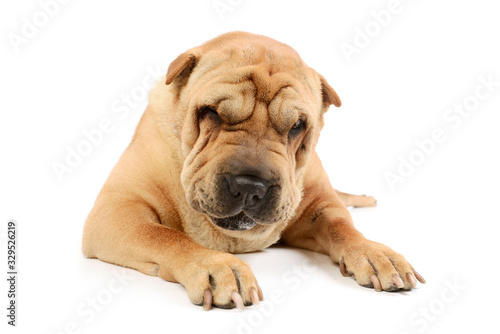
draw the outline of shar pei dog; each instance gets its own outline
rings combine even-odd
[[[83,252],[85,256],[130,268],[183,285],[193,303],[209,309],[213,306],[224,308],[242,307],[263,301],[262,291],[249,265],[232,254],[257,251],[278,243],[326,254],[337,264],[344,276],[351,276],[362,286],[381,291],[409,290],[425,282],[403,256],[384,245],[367,239],[355,228],[347,206],[372,206],[377,204],[372,197],[352,195],[337,191],[331,185],[315,149],[324,121],[324,114],[330,106],[341,107],[340,98],[324,77],[308,66],[291,47],[267,37],[241,32],[225,34],[183,53],[170,64],[165,79],[155,85],[149,95],[149,103],[137,127],[134,137],[106,181],[85,223],[83,237]]]

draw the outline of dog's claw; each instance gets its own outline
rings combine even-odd
[[[259,301],[263,301],[264,300],[263,293],[259,285],[257,284],[258,293]]]
[[[213,297],[211,292],[210,289],[206,289],[204,292],[203,297],[203,309],[206,311],[210,310],[212,303]]]
[[[418,280],[419,281],[423,284],[427,283],[426,282],[426,281],[418,272],[413,269],[413,271],[415,275]]]
[[[380,282],[378,278],[375,274],[374,274],[370,276],[370,281],[372,282],[374,289],[378,292],[382,291],[382,287]]]
[[[244,308],[244,304],[242,298],[240,294],[236,292],[232,292],[231,297],[232,300],[235,304],[236,308],[243,310]]]
[[[344,277],[348,277],[349,275],[347,271],[346,266],[343,259],[341,259],[339,263],[339,266],[341,273]]]
[[[417,281],[415,277],[412,273],[408,273],[406,274],[407,280],[410,284],[412,288],[416,288],[417,284]]]
[[[251,300],[253,305],[258,305],[260,301],[259,298],[257,291],[253,288],[251,289],[250,290],[250,294]]]
[[[395,274],[394,274],[392,278],[392,280],[396,286],[400,289],[405,287],[404,283],[399,275]]]

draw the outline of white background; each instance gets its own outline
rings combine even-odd
[[[1,154],[0,168],[1,276],[6,275],[6,224],[10,218],[18,222],[18,327],[6,326],[7,287],[5,278],[0,285],[1,332],[7,327],[10,333],[116,333],[125,332],[214,333],[331,332],[374,333],[443,333],[498,332],[499,266],[498,255],[499,196],[500,90],[498,86],[459,124],[444,121],[447,110],[472,99],[482,77],[500,81],[499,12],[492,1],[400,1],[399,10],[379,32],[372,13],[387,9],[391,1],[279,1],[221,0],[233,6],[220,17],[212,1],[72,1],[60,5],[49,21],[15,50],[9,39],[42,11],[39,1],[28,0],[1,4],[0,118]],[[130,140],[147,101],[139,98],[143,79],[149,75],[147,68],[156,69],[161,80],[170,62],[183,51],[221,34],[235,29],[267,35],[295,47],[307,64],[325,76],[341,97],[344,106],[329,110],[318,150],[334,186],[346,192],[372,194],[378,199],[379,207],[352,210],[356,226],[370,239],[380,241],[402,253],[429,282],[410,292],[380,293],[359,286],[350,278],[344,278],[329,259],[309,252],[280,247],[239,256],[251,265],[269,303],[241,311],[213,309],[208,313],[190,303],[182,286],[98,261],[84,259],[80,251],[83,223],[103,182]],[[86,138],[82,132],[97,128],[104,118],[113,121],[113,129],[61,182],[52,169],[53,162],[65,163],[68,147],[75,149]],[[439,127],[447,137],[392,190],[386,179],[386,172],[397,173],[401,158],[418,157],[416,141],[427,139]],[[340,49],[343,42],[353,45],[359,29],[372,28],[369,42],[348,60]],[[113,107],[133,92],[139,101],[124,118],[113,112]],[[106,305],[94,312],[88,304],[94,297]],[[118,284],[113,273],[125,272],[125,285]],[[281,294],[282,303],[273,302],[271,297]]]

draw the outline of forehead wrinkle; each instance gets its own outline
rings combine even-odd
[[[255,86],[252,80],[247,79],[239,80],[229,80],[223,77],[216,77],[211,80],[207,80],[203,86],[198,89],[205,92],[200,97],[197,104],[198,109],[204,106],[209,106],[216,110],[223,121],[231,125],[237,124],[251,117],[255,104]]]
[[[273,73],[266,71],[261,70],[259,71],[255,71],[253,77],[253,81],[255,84],[257,90],[256,97],[259,101],[266,103],[268,105],[283,89],[294,85],[295,81],[293,77],[289,73],[285,72]]]
[[[286,133],[297,120],[299,113],[302,104],[295,91],[290,89],[290,87],[286,87],[285,89],[280,90],[280,93],[276,95],[272,102],[269,105],[268,112],[271,123],[276,131],[281,134]]]

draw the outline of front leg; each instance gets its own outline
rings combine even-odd
[[[307,168],[304,180],[304,186],[303,199],[297,213],[298,219],[287,228],[282,236],[282,242],[289,245],[310,250],[329,255],[335,263],[339,264],[340,270],[344,276],[353,276],[357,283],[365,287],[371,287],[378,291],[395,291],[400,289],[409,290],[416,287],[418,281],[425,283],[423,277],[418,274],[403,256],[384,245],[366,239],[354,226],[349,212],[332,187],[318,157],[314,154]]]
[[[263,298],[262,292],[248,264],[231,254],[208,249],[198,244],[184,233],[161,224],[157,214],[152,210],[151,205],[138,197],[130,197],[116,193],[103,191],[99,196],[85,224],[83,239],[83,252],[86,257],[100,259],[107,262],[135,269],[146,274],[160,277],[168,281],[181,283],[186,288],[189,298],[194,304],[201,305],[208,311],[212,305],[222,308],[242,308],[246,305],[258,304]]]

